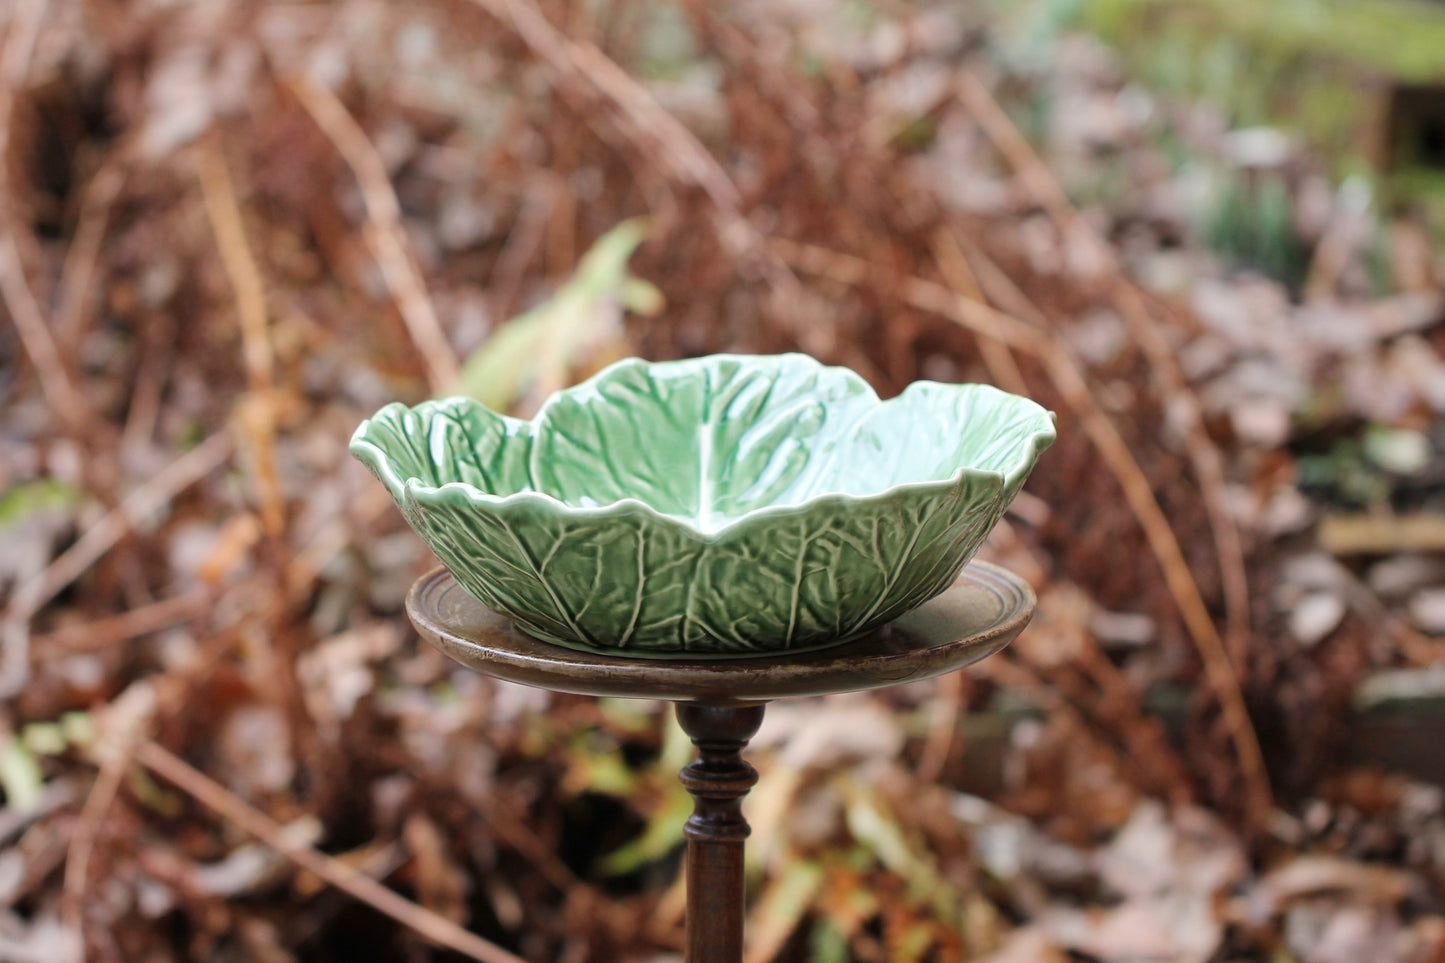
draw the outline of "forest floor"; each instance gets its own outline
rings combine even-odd
[[[1445,684],[1445,285],[1428,229],[1278,130],[1234,130],[1215,106],[1167,102],[1130,81],[1100,43],[1050,23],[954,4],[491,0],[167,3],[17,0],[0,10],[0,353],[0,790],[0,960],[306,960],[660,961],[680,959],[679,843],[689,801],[674,777],[691,752],[665,705],[553,696],[471,675],[419,642],[403,615],[404,592],[435,561],[346,447],[353,428],[380,406],[472,387],[517,414],[617,357],[798,350],[857,370],[887,397],[915,379],[993,382],[1056,410],[1060,437],[982,553],[1031,581],[1041,605],[1014,647],[959,675],[872,694],[774,705],[752,751],[749,962],[1445,961],[1445,790],[1445,750],[1408,708]],[[601,237],[626,255],[620,223],[646,216],[636,255],[578,263]]]

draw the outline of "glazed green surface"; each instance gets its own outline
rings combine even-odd
[[[839,641],[896,617],[944,590],[982,542],[1054,436],[1052,415],[1034,403],[987,386],[920,382],[884,403],[857,374],[800,356],[717,356],[678,362],[623,361],[549,400],[531,422],[500,416],[468,398],[387,407],[357,429],[350,448],[386,486],[413,527],[468,591],[543,639],[594,650],[657,657],[737,656],[808,648]]]

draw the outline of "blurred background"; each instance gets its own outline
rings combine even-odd
[[[667,961],[681,959],[680,841],[689,801],[674,777],[691,752],[664,705],[551,696],[469,675],[417,641],[402,612],[405,589],[435,562],[345,446],[354,427],[382,404],[466,391],[516,414],[616,358],[797,350],[856,369],[887,397],[914,379],[991,382],[1056,409],[1060,435],[982,555],[1026,576],[1041,598],[1035,623],[1009,651],[948,679],[858,696],[774,705],[754,746],[748,962],[1445,961],[1445,269],[1445,4],[1406,0],[1033,0],[1022,2],[595,0],[210,0],[5,0],[0,7],[0,789],[0,959],[11,961]]]

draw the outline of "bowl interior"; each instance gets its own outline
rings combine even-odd
[[[827,494],[869,496],[901,485],[946,481],[964,470],[1013,477],[1030,469],[1040,449],[1053,438],[1052,415],[1033,402],[984,385],[913,384],[899,396],[881,404],[868,384],[848,369],[826,367],[803,355],[761,357],[721,355],[679,362],[621,361],[587,382],[552,397],[530,423],[497,414],[469,398],[453,398],[408,409],[393,405],[358,430],[355,449],[397,493],[408,484],[435,487],[459,482],[493,498],[538,491],[572,507],[592,508],[631,498],[708,532],[755,509],[800,503]],[[368,457],[367,447],[378,447],[385,458]]]

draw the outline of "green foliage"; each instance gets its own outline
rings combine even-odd
[[[1437,243],[1445,247],[1445,171],[1427,168],[1412,168],[1391,173],[1386,184],[1389,198],[1406,201],[1420,210],[1424,215],[1425,221],[1433,227]]]
[[[809,960],[813,963],[848,963],[852,958],[847,935],[833,922],[825,918],[820,918],[814,924],[809,935]]]
[[[0,494],[0,528],[23,521],[37,513],[57,511],[68,512],[78,504],[80,496],[79,490],[71,485],[51,479],[44,479],[13,486]]]
[[[1087,0],[1034,0],[1025,4],[1009,0],[992,0],[990,14],[999,21],[991,34],[993,50],[1000,62],[1016,75],[1046,74],[1056,58],[1059,41],[1065,31],[1077,25]]]
[[[1380,76],[1404,83],[1437,83],[1445,80],[1445,6],[1401,0],[1284,0],[1252,4],[1235,0],[1084,0],[1079,22],[1114,44],[1130,67],[1159,92],[1208,101],[1227,112],[1235,126],[1278,125],[1298,131],[1329,156],[1339,177],[1358,171],[1382,107]]]
[[[21,731],[20,738],[31,751],[38,755],[59,755],[73,746],[86,746],[95,739],[94,721],[89,713],[76,711],[66,713],[56,722],[37,722],[26,725]]]
[[[1282,55],[1331,58],[1368,67],[1401,81],[1424,82],[1445,78],[1445,9],[1433,4],[1396,0],[1276,0],[1270,3],[1241,3],[1236,0],[1084,0],[1085,23],[1111,35],[1123,35],[1146,23],[1158,23],[1151,11],[1191,11],[1195,23],[1209,24],[1214,34],[1230,33],[1262,50]]]
[[[39,799],[44,787],[44,776],[39,757],[59,755],[73,747],[88,745],[95,737],[94,721],[87,712],[69,712],[55,722],[38,722],[27,724],[0,749],[0,788],[4,791],[6,803],[11,807],[22,811],[30,807]]]
[[[647,235],[648,225],[645,219],[634,219],[622,222],[598,240],[581,261],[574,275],[562,284],[550,299],[499,326],[466,360],[459,375],[456,392],[472,396],[494,411],[511,411],[538,380],[560,382],[596,341],[600,330],[623,309],[648,316],[662,310],[662,295],[651,283],[630,274],[626,267],[631,256]]]
[[[849,781],[842,783],[846,795],[845,815],[848,828],[855,841],[881,865],[905,882],[907,897],[911,902],[926,907],[941,920],[961,926],[963,917],[958,893],[940,873],[935,859],[909,839],[896,817],[886,810],[873,792],[861,784]]]
[[[37,802],[43,789],[44,777],[35,753],[19,738],[12,737],[0,752],[0,786],[4,791],[7,805],[21,811],[28,809]]]
[[[665,792],[657,806],[648,814],[646,827],[642,835],[608,855],[603,861],[601,867],[604,872],[614,875],[624,875],[663,858],[683,844],[685,824],[693,809],[693,801],[679,783],[674,791]]]
[[[1364,263],[1371,297],[1385,297],[1395,289],[1395,282],[1393,271],[1393,254],[1389,234],[1378,222],[1373,228],[1370,239],[1364,252]]]
[[[638,46],[636,60],[640,74],[655,80],[675,80],[683,76],[698,63],[700,52],[697,40],[686,12],[677,4],[670,2],[641,3],[623,8],[623,15],[636,21],[638,28]]]
[[[574,738],[568,752],[568,787],[575,793],[601,793],[641,808],[645,823],[644,832],[603,858],[598,869],[609,875],[626,875],[666,857],[684,843],[683,827],[692,810],[692,800],[677,778],[677,772],[692,758],[693,746],[669,710],[662,713],[663,750],[646,765],[636,769],[628,764],[619,744],[599,745],[600,730],[586,730]],[[635,702],[626,710],[627,700],[605,700],[613,705],[604,709],[610,724],[620,721],[624,730],[640,733],[653,727],[657,716],[654,712],[638,713]]]
[[[1317,491],[1335,503],[1354,508],[1369,508],[1385,505],[1395,490],[1399,479],[1416,474],[1428,464],[1433,455],[1429,440],[1419,432],[1376,425],[1368,425],[1360,435],[1340,439],[1324,453],[1300,455],[1296,462],[1301,489]]]
[[[1351,438],[1339,441],[1326,453],[1300,456],[1296,462],[1300,488],[1308,490],[1322,491],[1335,502],[1352,507],[1367,507],[1383,503],[1389,495],[1389,487],[1383,476],[1364,460],[1358,440]]]
[[[1303,284],[1309,268],[1310,252],[1299,236],[1294,219],[1294,202],[1290,188],[1281,176],[1270,174],[1255,176],[1243,171],[1222,172],[1214,201],[1206,206],[1202,234],[1209,247],[1237,265],[1254,269],[1295,289]]]
[[[787,854],[790,861],[776,873],[756,901],[756,907],[749,921],[750,940],[753,944],[773,947],[782,945],[815,906],[820,893],[829,880],[825,867],[818,862],[803,856],[792,858],[794,854]]]

